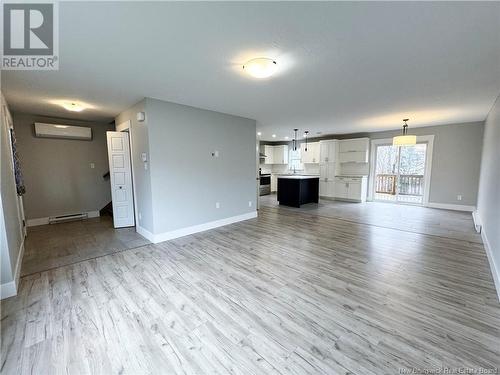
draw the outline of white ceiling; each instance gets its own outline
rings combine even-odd
[[[60,70],[47,72],[2,71],[2,88],[12,109],[47,115],[93,120],[111,120],[117,114],[146,96],[257,119],[263,139],[270,140],[274,132],[279,140],[291,134],[294,127],[316,133],[345,133],[399,128],[403,117],[410,117],[410,127],[469,121],[484,120],[500,90],[500,3],[496,2],[346,2],[300,3],[296,2],[170,3],[92,2],[84,3],[60,2]],[[262,56],[273,57],[281,70],[276,76],[264,81],[249,78],[242,73],[241,65],[248,59]],[[81,100],[95,107],[80,113],[71,113],[48,102],[57,99]]]

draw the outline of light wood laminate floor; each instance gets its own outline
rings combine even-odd
[[[319,204],[313,203],[303,205],[299,208],[278,205],[276,193],[265,196],[261,196],[259,202],[261,206],[272,207],[299,212],[304,212],[314,215],[336,218],[358,223],[362,223],[412,232],[458,239],[474,242],[482,243],[481,236],[473,229],[472,214],[468,212],[446,210],[429,208],[415,205],[375,202],[357,203],[338,201],[327,199],[320,199]]]
[[[479,243],[405,231],[270,207],[262,207],[258,218],[163,243],[133,249],[23,277],[18,296],[2,301],[1,374],[348,374],[399,374],[401,369],[450,367],[491,368],[500,367],[500,309],[483,246]]]
[[[28,235],[25,241],[25,251],[21,271],[21,275],[23,276],[78,262],[149,244],[150,242],[136,232],[135,227],[115,229],[111,216],[100,216],[102,217],[80,221],[38,226],[28,228]]]

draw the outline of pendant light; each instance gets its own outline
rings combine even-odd
[[[292,141],[293,151],[296,151],[297,149],[297,133],[298,129],[296,127],[294,130],[294,137]]]
[[[306,130],[304,133],[305,141],[305,150],[307,153],[308,149],[308,139],[307,139],[309,131]]]
[[[416,135],[408,135],[407,132],[408,124],[407,126],[407,121],[409,121],[409,119],[403,119],[404,124],[403,127],[402,131],[402,135],[393,137],[393,146],[404,146],[415,145],[416,143]]]

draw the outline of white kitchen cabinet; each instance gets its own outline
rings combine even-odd
[[[264,164],[288,164],[288,145],[265,145],[261,147],[260,152],[267,156],[264,159]]]
[[[320,152],[320,163],[324,163],[335,162],[336,158],[337,144],[338,140],[323,140],[319,142]]]
[[[334,180],[328,180],[320,179],[319,184],[319,193],[320,197],[325,198],[334,198],[335,192],[335,184]]]
[[[368,151],[354,151],[350,152],[340,152],[339,155],[339,162],[342,163],[346,163],[350,162],[357,163],[368,163]]]
[[[271,146],[273,147],[273,164],[288,164],[288,145],[279,145],[275,146]]]
[[[262,145],[261,148],[260,152],[266,156],[264,159],[264,164],[273,164],[274,158],[274,151],[273,146],[269,145]]]
[[[271,192],[276,192],[277,190],[277,175],[275,174],[271,174]]]
[[[369,148],[369,138],[357,138],[353,139],[339,140],[339,152],[346,152],[367,151]]]
[[[334,198],[335,186],[334,187],[335,180],[335,176],[336,164],[333,162],[326,163],[320,163],[320,197]]]
[[[335,188],[334,195],[336,199],[353,201],[358,202],[366,202],[367,186],[367,177],[335,177]]]
[[[334,195],[336,199],[347,199],[348,197],[348,183],[343,181],[343,180],[336,179],[334,185]]]
[[[352,139],[342,140],[338,141],[339,145],[339,155],[338,155],[340,163],[368,163],[369,151],[369,138],[358,138],[356,139]]]
[[[305,150],[306,146],[305,142],[304,142],[300,144],[301,150],[301,162],[304,163],[319,163],[320,157],[320,147],[319,142],[308,142],[307,145],[307,151]]]

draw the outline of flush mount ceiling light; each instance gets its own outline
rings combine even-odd
[[[267,78],[271,76],[276,72],[277,68],[277,64],[275,60],[268,58],[261,57],[263,58],[255,58],[250,60],[246,62],[243,66],[244,71],[253,77],[261,79],[263,78]]]
[[[79,112],[83,111],[86,107],[82,104],[77,102],[73,102],[67,101],[69,102],[65,102],[61,103],[61,106],[66,109],[66,110],[75,112]]]
[[[409,121],[409,119],[403,119],[404,124],[403,127],[402,131],[402,135],[394,137],[393,140],[393,146],[402,146],[415,145],[416,143],[416,135],[408,135],[407,132],[408,124],[407,126],[407,121]]]
[[[261,132],[257,132],[257,136],[261,136],[263,134]]]
[[[84,110],[89,108],[93,108],[94,107],[86,103],[80,101],[66,100],[51,100],[53,101],[48,101],[52,104],[58,105],[69,111],[76,112],[80,112]]]
[[[276,138],[276,134],[272,134],[272,137],[275,138]]]

